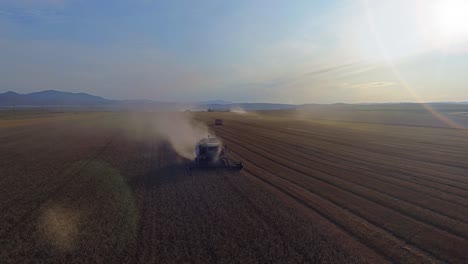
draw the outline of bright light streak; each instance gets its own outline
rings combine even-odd
[[[444,1],[439,1],[435,3],[432,10],[434,19],[433,24],[435,32],[439,37],[444,38],[450,42],[455,41],[459,41],[468,39],[468,1],[460,0],[446,0]]]

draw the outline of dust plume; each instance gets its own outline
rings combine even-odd
[[[242,108],[239,106],[235,106],[230,109],[230,111],[234,113],[241,114],[247,114],[247,111],[246,111]]]
[[[195,159],[195,148],[196,144],[199,140],[208,136],[214,136],[211,132],[210,134],[208,127],[204,124],[197,122],[192,119],[190,114],[182,113],[167,113],[163,114],[157,114],[153,120],[153,125],[156,132],[167,139],[177,153],[181,156],[188,159]]]
[[[192,113],[178,112],[136,112],[127,114],[126,120],[120,120],[126,124],[123,131],[126,136],[134,140],[147,143],[155,139],[160,142],[167,141],[178,154],[181,157],[191,160],[195,158],[195,146],[200,139],[208,137],[215,137],[213,133],[208,129],[208,126],[201,122],[196,121]]]

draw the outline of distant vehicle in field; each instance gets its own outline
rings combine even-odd
[[[203,169],[208,169],[213,168],[235,170],[239,170],[243,169],[243,163],[231,161],[227,156],[229,150],[228,150],[227,146],[223,146],[219,140],[212,137],[208,137],[200,140],[195,147],[196,157],[194,161],[188,164],[189,171],[196,168]]]
[[[223,120],[221,119],[215,119],[215,124],[216,126],[220,126],[223,125]]]
[[[207,112],[228,112],[232,111],[230,109],[220,108],[209,108],[208,107]]]

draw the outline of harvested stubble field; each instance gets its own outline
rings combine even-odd
[[[161,114],[145,113],[64,113],[44,117],[0,120],[0,258],[2,263],[154,263],[219,262],[260,263],[273,262],[381,263],[387,262],[410,263],[448,262],[453,263],[468,263],[468,134],[467,130],[299,119],[292,116],[276,117],[270,114],[194,113],[191,118],[207,125],[230,149],[230,158],[244,161],[245,168],[242,172],[196,171],[190,174],[184,169],[183,161],[165,136],[154,132]],[[215,118],[223,118],[225,125],[216,127],[211,125]],[[188,114],[171,114],[170,120]]]

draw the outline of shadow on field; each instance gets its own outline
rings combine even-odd
[[[129,183],[136,191],[141,190],[158,188],[167,185],[175,185],[189,181],[194,181],[201,177],[205,177],[208,175],[214,175],[224,173],[227,171],[221,168],[215,169],[195,169],[189,170],[188,165],[192,163],[193,165],[193,160],[185,158],[178,153],[170,143],[165,141],[155,143],[152,153],[148,158],[150,163],[148,171],[144,174],[130,179]]]
[[[190,175],[186,168],[184,163],[177,163],[175,164],[171,164],[164,167],[152,169],[146,174],[143,180],[143,184],[145,188],[153,188],[159,186],[170,184],[175,184],[186,181],[190,179]]]
[[[198,179],[207,177],[209,175],[218,175],[222,178],[221,174],[229,173],[233,174],[237,171],[228,171],[221,169],[196,169],[189,171],[185,163],[175,163],[160,168],[156,168],[149,171],[145,175],[134,180],[132,184],[138,189],[152,189],[162,187],[166,185],[175,185],[189,181],[195,181]]]

